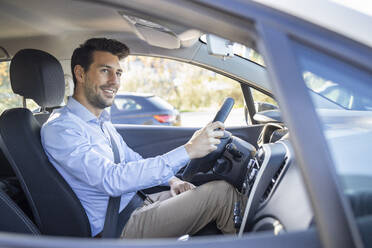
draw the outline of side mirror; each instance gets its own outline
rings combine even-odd
[[[256,122],[261,124],[272,123],[281,123],[283,122],[280,111],[278,110],[268,110],[257,113],[256,113],[253,118]]]
[[[212,55],[223,57],[223,58],[228,57],[232,57],[234,56],[233,49],[233,43],[230,41],[222,38],[215,35],[209,34],[207,34],[206,37],[207,43],[208,53]]]
[[[275,105],[265,102],[254,102],[256,113],[253,117],[253,118],[256,122],[261,124],[272,123],[281,123],[283,122],[279,108]]]
[[[278,107],[275,105],[265,102],[256,102],[254,103],[256,112],[257,113],[268,110],[278,110]]]

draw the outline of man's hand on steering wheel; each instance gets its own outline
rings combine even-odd
[[[208,123],[205,127],[195,132],[191,138],[185,146],[185,148],[191,160],[192,159],[199,158],[203,157],[207,155],[211,152],[217,149],[217,146],[220,142],[220,138],[223,137],[225,128],[223,122],[217,121],[212,123]]]

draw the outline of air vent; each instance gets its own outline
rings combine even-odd
[[[277,171],[274,175],[271,181],[267,187],[260,201],[260,204],[263,204],[269,197],[280,178],[281,175],[285,167],[287,159],[284,159],[284,160],[280,166]]]

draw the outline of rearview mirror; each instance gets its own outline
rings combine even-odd
[[[215,35],[209,34],[207,34],[206,37],[207,43],[208,53],[215,56],[219,56],[224,58],[227,57],[232,57],[234,56],[233,49],[233,43],[230,41],[222,38]]]

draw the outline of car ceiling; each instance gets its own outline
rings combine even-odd
[[[50,53],[59,59],[63,65],[67,65],[73,51],[77,46],[89,38],[102,36],[116,39],[123,42],[130,48],[131,54],[138,55],[157,56],[171,58],[205,67],[241,81],[250,83],[266,92],[271,92],[266,74],[266,70],[253,63],[247,67],[247,63],[238,58],[232,58],[224,61],[220,58],[209,56],[206,47],[199,41],[200,31],[171,22],[161,18],[145,15],[138,11],[133,11],[131,7],[124,8],[112,5],[108,7],[94,1],[60,0],[30,0],[26,1],[20,0],[0,0],[0,47],[4,48],[11,57],[18,51],[25,48],[39,49]],[[155,29],[143,31],[143,27],[134,24],[122,15],[128,15],[142,18],[160,24],[171,32],[159,32]],[[67,70],[68,66],[64,66],[65,72],[69,73]],[[140,1],[136,4],[148,4]]]
[[[188,30],[181,26],[177,26],[170,24],[175,37],[167,36],[163,33],[152,30],[148,30],[149,35],[142,29],[142,35],[132,23],[121,15],[129,12],[124,10],[119,11],[115,9],[92,3],[79,1],[39,0],[21,1],[23,0],[0,0],[0,40],[0,45],[7,50],[10,56],[14,55],[17,51],[23,48],[30,48],[41,49],[50,53],[60,59],[64,59],[69,58],[74,48],[85,40],[90,37],[97,36],[114,37],[121,40],[125,39],[127,43],[136,43],[135,48],[142,45],[142,50],[147,49],[151,47],[148,43],[156,45],[165,48],[175,48],[175,40],[182,38],[189,39],[193,36],[199,36],[201,32],[194,30]],[[148,42],[143,42],[144,38]]]

